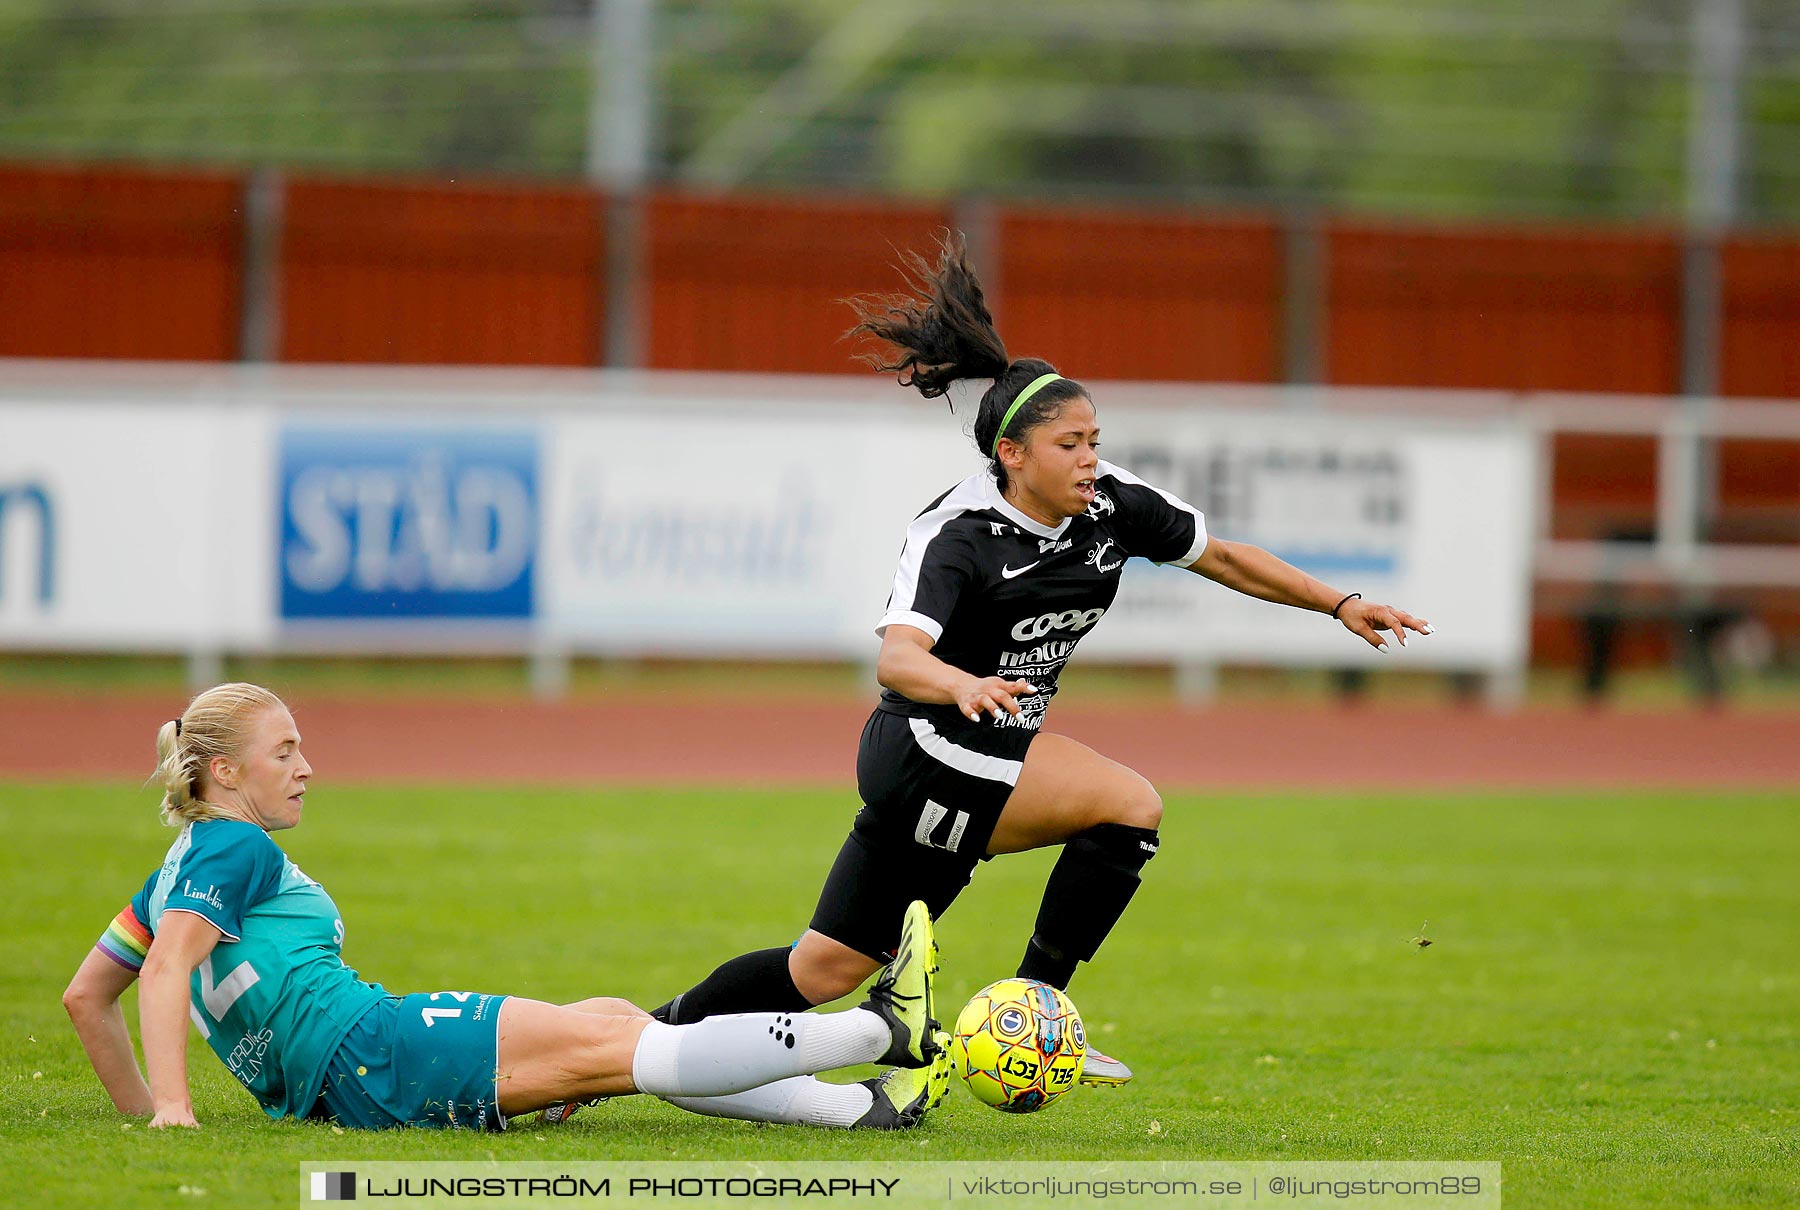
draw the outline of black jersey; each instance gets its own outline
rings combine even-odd
[[[885,689],[879,709],[929,722],[936,735],[956,745],[993,753],[1017,753],[1026,735],[1040,728],[1061,671],[1081,638],[1103,617],[1115,598],[1125,561],[1133,556],[1188,567],[1202,555],[1207,539],[1203,515],[1182,500],[1102,460],[1095,474],[1095,498],[1086,513],[1050,527],[1035,521],[1004,500],[992,476],[984,471],[964,480],[919,514],[909,528],[888,605],[876,633],[896,623],[916,627],[933,637],[935,656],[973,675],[1028,680],[1038,692],[1019,698],[1022,713],[972,722],[954,705],[925,705]]]

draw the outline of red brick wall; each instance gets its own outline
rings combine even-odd
[[[603,290],[603,216],[601,199],[586,190],[540,186],[456,185],[427,182],[354,182],[296,179],[288,183],[280,258],[280,356],[299,362],[592,365],[602,361]]]
[[[823,201],[752,197],[706,198],[669,193],[651,198],[648,208],[649,365],[655,368],[780,372],[855,373],[860,367],[852,356],[859,346],[839,339],[854,317],[838,300],[851,295],[895,290],[900,283],[892,267],[896,249],[932,254],[932,235],[952,223],[948,208],[887,202]]]
[[[1674,235],[1594,230],[1410,227],[1339,223],[1328,228],[1328,380],[1335,383],[1426,387],[1672,393],[1679,389],[1680,251]]]
[[[1144,214],[1016,208],[1005,211],[999,222],[1000,266],[996,276],[1002,332],[1013,356],[1041,356],[1077,378],[1257,382],[1282,379],[1282,233],[1272,220],[1208,218],[1191,214]]]
[[[1721,391],[1727,395],[1800,398],[1800,238],[1744,237],[1727,240],[1721,250],[1723,290],[1723,326],[1721,348]]]
[[[190,172],[157,172],[117,167],[45,167],[0,165],[0,356],[153,359],[231,360],[237,353],[243,182],[238,177]]]

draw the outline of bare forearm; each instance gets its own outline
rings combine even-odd
[[[953,704],[957,702],[959,691],[978,679],[938,658],[931,652],[910,644],[897,644],[882,651],[877,671],[878,680],[885,687],[915,702],[926,704]]]
[[[1192,570],[1236,591],[1269,602],[1328,613],[1342,597],[1342,593],[1261,548],[1242,543],[1229,543],[1214,540]]]
[[[1430,635],[1433,629],[1427,622],[1395,607],[1349,597],[1258,547],[1214,539],[1189,569],[1236,591],[1271,602],[1328,613],[1352,633],[1385,654],[1389,650],[1383,631],[1404,648],[1407,630]]]
[[[148,1115],[154,1111],[150,1091],[138,1066],[120,1004],[116,1000],[103,1005],[71,1003],[68,1009],[74,1028],[92,1066],[115,1106],[122,1113],[132,1115]]]
[[[976,723],[986,714],[998,719],[1005,713],[1021,714],[1018,696],[1038,691],[1026,680],[1000,677],[975,677],[930,653],[931,635],[915,627],[897,626],[888,630],[878,662],[877,677],[882,685],[918,703],[954,705],[963,716]]]
[[[186,1068],[188,973],[171,966],[147,963],[143,971],[140,989],[140,1025],[152,1107],[159,1114],[174,1108],[191,1113],[191,1099]]]

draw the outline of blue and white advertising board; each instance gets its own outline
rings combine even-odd
[[[1435,624],[1435,635],[1408,648],[1407,666],[1462,668],[1513,666],[1527,657],[1535,473],[1533,447],[1525,432],[1509,424],[1436,418],[1399,424],[1390,419],[1256,412],[1113,408],[1102,412],[1106,456],[1200,509],[1212,536],[1262,547],[1335,588],[1399,606]],[[1375,666],[1382,656],[1316,613],[1274,606],[1218,586],[1183,570],[1135,561],[1129,565],[1115,606],[1083,647],[1087,655],[1145,660],[1192,659],[1299,666]]]
[[[311,650],[495,651],[869,659],[908,521],[932,499],[983,464],[966,435],[968,401],[957,415],[867,383],[657,375],[504,379],[458,370],[180,371],[131,366],[83,386],[79,368],[41,397],[0,381],[0,646],[197,652]],[[1107,458],[1205,512],[1212,534],[1264,547],[1332,584],[1407,607],[1439,628],[1408,655],[1408,666],[1508,670],[1526,659],[1536,451],[1524,429],[1502,416],[1477,419],[1286,408],[1200,402],[1096,383]],[[1182,571],[1133,563],[1108,618],[1082,645],[1086,658],[1352,667],[1381,659],[1319,615],[1256,602]]]
[[[752,654],[853,658],[869,652],[905,524],[930,497],[930,488],[907,477],[920,463],[904,426],[844,417],[841,410],[742,405],[721,408],[707,400],[660,400],[640,413],[557,418],[546,462],[546,597],[541,608],[547,634],[577,649],[607,653]],[[857,451],[882,450],[882,466],[874,473]]]
[[[371,426],[340,423],[292,423],[281,429],[277,475],[279,603],[282,620],[528,620],[534,615],[540,526],[537,429],[523,425]]]
[[[168,651],[258,645],[268,634],[265,576],[267,540],[244,520],[267,516],[253,501],[266,477],[264,427],[257,415],[194,402],[141,406],[98,393],[91,399],[0,400],[0,642],[13,647]]]

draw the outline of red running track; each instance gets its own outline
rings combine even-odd
[[[1071,705],[1053,711],[1053,729],[1080,739],[1166,787],[1370,789],[1613,787],[1800,788],[1800,712],[1689,712],[1533,711],[1501,716],[1467,708],[1096,708]],[[293,705],[318,780],[567,783],[849,784],[853,781],[855,745],[869,706],[848,702],[736,701],[689,704],[661,697],[638,701],[298,700]],[[152,768],[155,731],[185,700],[159,697],[0,696],[0,777],[146,777]]]

